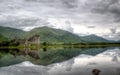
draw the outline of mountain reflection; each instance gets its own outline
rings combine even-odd
[[[22,63],[11,66],[1,68],[0,70],[0,74],[5,75],[9,75],[7,74],[12,75],[93,75],[92,72],[92,70],[96,68],[100,70],[100,75],[120,75],[120,49],[118,48],[113,49],[112,47],[112,49],[108,49],[105,51],[101,53],[97,54],[97,51],[96,54],[98,55],[91,55],[85,54],[81,54],[66,61],[58,63],[56,63],[46,66],[35,65],[28,61],[22,62]]]
[[[8,48],[4,48],[2,49],[1,47],[0,52],[0,64],[1,68],[3,66],[7,66],[16,64],[20,63],[24,61],[29,61],[35,64],[44,65],[48,65],[54,63],[61,62],[72,58],[81,54],[94,55],[96,55],[100,53],[109,49],[113,49],[111,48],[59,48],[49,49],[45,48],[41,49],[27,48],[18,49],[14,48],[12,49]]]

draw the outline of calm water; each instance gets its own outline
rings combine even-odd
[[[77,51],[73,54],[77,53],[75,54],[79,53],[78,55],[71,58],[70,59],[63,62],[59,62],[51,64],[47,66],[37,65],[34,64],[29,61],[25,61],[21,63],[12,65],[11,66],[1,67],[0,70],[0,75],[94,75],[91,72],[92,70],[96,68],[102,71],[100,73],[99,75],[120,75],[120,49],[118,48],[93,48],[91,49],[86,49],[78,51],[76,50]]]

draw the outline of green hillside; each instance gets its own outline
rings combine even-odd
[[[64,43],[62,42],[67,43],[72,43],[83,42],[78,35],[73,34],[67,31],[62,30],[58,29],[55,29],[47,27],[38,27],[40,28],[36,28],[34,29],[29,32],[28,31],[27,37],[34,36],[32,35],[39,34],[40,36],[40,40],[43,42],[56,43],[56,42],[59,43]]]
[[[22,38],[25,34],[26,32],[23,31],[18,29],[8,27],[4,27],[0,26],[0,35],[1,35],[9,39],[18,38]]]
[[[0,34],[0,42],[5,41],[7,41],[9,39],[5,37]]]

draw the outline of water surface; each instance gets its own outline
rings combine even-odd
[[[59,62],[51,64],[47,66],[40,65],[36,65],[32,63],[29,61],[25,61],[21,63],[5,67],[0,68],[0,74],[3,75],[92,75],[91,71],[96,68],[100,70],[101,70],[100,75],[120,75],[120,49],[118,48],[100,48],[102,49],[92,50],[94,51],[93,53],[91,49],[89,49],[85,50],[80,53],[79,55],[72,58],[63,62]]]

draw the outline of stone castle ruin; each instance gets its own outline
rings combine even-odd
[[[14,44],[27,47],[28,46],[36,45],[40,45],[40,36],[36,34],[37,35],[34,35],[31,37],[27,39],[15,39],[11,40],[11,42],[9,43],[16,45]]]
[[[18,51],[19,52],[14,51],[10,54],[14,55],[16,57],[18,55],[25,55],[23,56],[29,55],[31,57],[38,59],[39,57],[39,52],[40,40],[40,36],[36,34],[36,35],[33,36],[27,39],[15,39],[10,41],[12,42],[10,43],[15,44],[19,46],[20,46],[24,47]],[[29,49],[29,47],[30,47],[30,48]]]
[[[25,44],[29,45],[36,44],[34,45],[39,45],[40,43],[40,39],[39,35],[35,35],[31,37],[27,40],[26,39],[26,43]]]

